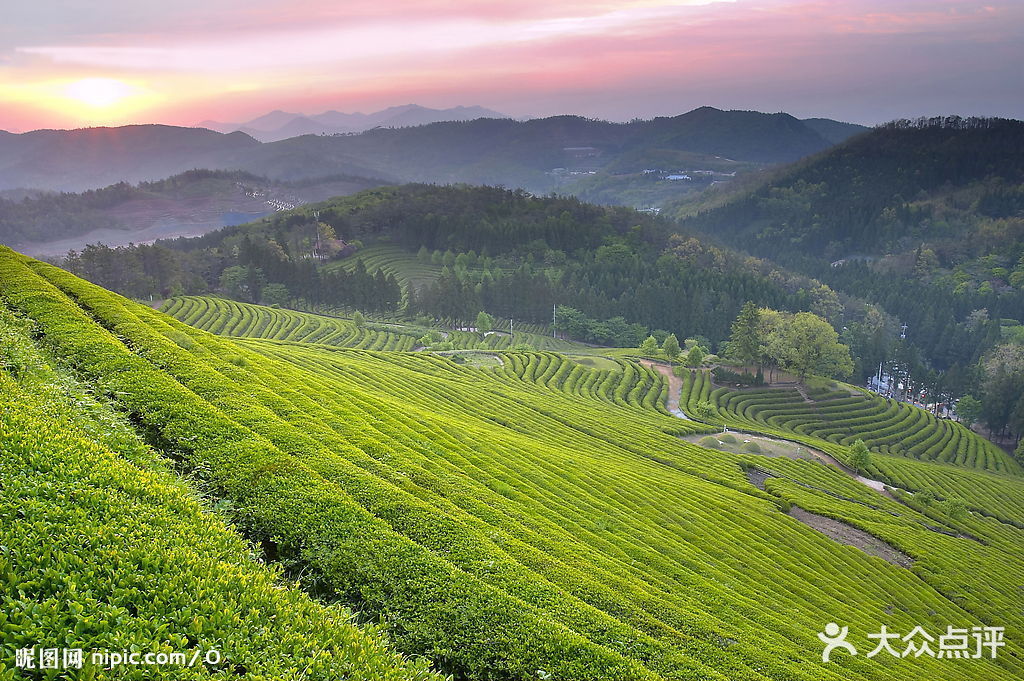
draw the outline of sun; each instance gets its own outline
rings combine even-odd
[[[119,80],[108,78],[86,78],[72,82],[68,85],[65,91],[66,96],[94,108],[101,109],[112,107],[122,100],[135,94],[135,89],[130,85]]]

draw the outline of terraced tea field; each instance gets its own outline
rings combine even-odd
[[[183,296],[168,299],[160,309],[191,326],[224,336],[261,338],[371,350],[410,351],[418,346],[417,340],[429,332],[430,328],[394,322],[369,322],[358,328],[351,319],[248,304],[215,297]],[[451,343],[453,349],[509,349],[513,340],[506,331],[489,332],[485,334],[458,330],[442,330],[441,339]],[[589,348],[581,344],[515,329],[514,344],[526,344],[535,349],[568,352],[589,352]]]
[[[355,254],[335,264],[328,265],[327,269],[339,268],[349,272],[353,270],[358,260],[362,261],[367,271],[372,274],[380,270],[394,277],[404,289],[413,286],[418,289],[430,284],[439,276],[442,266],[419,260],[417,255],[397,246],[383,244],[369,246],[360,250]]]
[[[1010,469],[988,472],[878,452],[876,459],[895,462],[889,470],[942,498],[955,486],[980,511],[949,518],[935,505],[890,499],[819,463],[703,449],[680,438],[712,429],[664,414],[665,377],[624,360],[614,370],[586,366],[553,352],[493,352],[502,362],[480,367],[424,352],[343,347],[341,326],[321,330],[299,313],[241,307],[222,312],[173,311],[227,335],[216,335],[98,288],[49,265],[0,249],[0,301],[17,323],[18,334],[64,376],[108,407],[130,438],[145,434],[147,455],[117,445],[104,455],[112,464],[146,477],[173,467],[186,474],[269,562],[287,567],[309,594],[277,595],[294,601],[252,635],[247,627],[268,611],[242,606],[196,621],[201,633],[181,643],[192,647],[215,639],[232,664],[287,678],[253,649],[275,635],[292,654],[300,667],[311,647],[327,650],[324,666],[290,675],[294,678],[357,678],[364,668],[392,678],[409,665],[378,645],[382,634],[403,654],[423,656],[435,671],[473,679],[933,680],[993,681],[1024,677],[1022,608],[1024,531],[1007,521],[1020,516],[1024,487]],[[1,553],[21,587],[3,590],[5,613],[13,593],[39,618],[4,621],[22,639],[64,629],[34,604],[51,602],[49,589],[94,594],[107,579],[144,618],[173,606],[158,598],[161,580],[131,580],[137,565],[171,579],[180,565],[89,544],[39,578]],[[938,635],[948,627],[1005,626],[1008,644],[995,659],[865,656],[881,624],[904,634],[919,626]],[[98,492],[67,494],[43,478],[54,464],[35,452],[30,421],[5,421],[6,442],[27,442],[19,459],[39,483],[28,492],[41,498],[23,518],[37,519],[46,505],[64,514],[79,504],[105,506]],[[786,512],[794,505],[867,533],[909,557],[909,567],[898,566],[825,536]],[[825,665],[818,633],[830,621],[848,626],[861,655],[836,654]],[[339,604],[349,605],[381,628],[315,630],[324,613],[344,613]],[[170,645],[178,626],[127,630],[118,644]],[[80,638],[94,645],[123,612],[100,611]],[[2,387],[25,376],[31,361],[4,358]],[[14,531],[48,532],[46,525],[3,522],[0,544],[10,548]],[[844,454],[845,444],[802,434]],[[16,502],[21,498],[5,479],[0,494]],[[746,475],[754,466],[766,473],[758,487]],[[209,603],[229,602],[216,591],[200,591]],[[51,391],[61,403],[76,403],[75,394]],[[265,597],[235,586],[235,599]],[[345,655],[365,665],[349,676]],[[148,547],[144,532],[121,540]],[[83,473],[71,471],[65,485],[77,484]],[[100,569],[78,569],[88,559]]]
[[[395,655],[380,632],[356,627],[348,608],[318,603],[254,557],[245,539],[197,497],[115,409],[71,377],[65,365],[31,341],[31,326],[0,303],[0,569],[4,582],[0,591],[0,679],[23,678],[14,672],[16,650],[97,648],[163,655],[232,651],[226,663],[156,672],[152,667],[119,670],[118,679],[208,679],[215,672],[244,678],[332,678],[412,680],[442,679],[428,672],[426,660],[410,661]],[[111,678],[86,652],[80,678]]]
[[[667,415],[668,382],[663,375],[655,370],[627,360],[605,360],[614,368],[600,369],[589,368],[587,364],[556,353],[508,353],[503,356],[504,373],[509,376],[560,392],[572,397],[585,397],[604,400],[612,403],[656,410]]]
[[[708,370],[687,370],[683,376],[681,406],[688,413],[697,413],[701,402],[710,404],[708,421],[756,431],[781,433],[787,436],[803,436],[826,443],[847,446],[860,439],[874,452],[1001,473],[1022,474],[1021,467],[1010,455],[960,424],[947,419],[938,419],[925,410],[844,384],[807,390],[806,396],[794,388],[733,389],[714,385]]]

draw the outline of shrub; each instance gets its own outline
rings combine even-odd
[[[716,367],[712,371],[715,381],[720,384],[730,383],[753,386],[760,386],[764,384],[764,380],[763,375],[759,372],[755,376],[748,373],[741,373],[730,370],[723,367]]]
[[[717,449],[721,449],[721,444],[719,440],[713,436],[705,436],[699,440],[698,444],[703,447]]]
[[[718,440],[723,443],[734,444],[738,442],[738,440],[735,436],[730,433],[724,433],[718,437]]]
[[[952,519],[964,519],[967,515],[967,506],[965,500],[955,497],[950,497],[940,503],[941,511],[947,516]]]
[[[758,443],[752,441],[744,443],[742,447],[742,451],[757,454],[762,453],[762,449]]]

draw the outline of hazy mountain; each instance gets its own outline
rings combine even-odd
[[[198,236],[223,226],[244,223],[268,214],[308,203],[346,195],[381,184],[379,180],[349,176],[338,176],[301,183],[275,182],[243,172],[193,170],[163,180],[132,185],[122,183],[84,193],[18,192],[0,193],[0,242],[32,255],[61,255],[72,249],[80,250],[87,244],[99,243],[115,246],[181,236]]]
[[[157,180],[189,169],[221,166],[220,159],[243,150],[260,146],[259,142],[240,132],[224,134],[204,129],[184,128],[160,125],[136,125],[114,128],[92,128],[73,130],[41,130],[19,134],[0,135],[0,189],[20,187],[72,191],[101,187],[123,181]]]
[[[281,110],[276,110],[242,124],[246,128],[262,131],[273,131],[281,127],[298,118],[303,118],[302,114],[285,112]]]
[[[306,116],[306,118],[310,119],[322,125],[335,128],[339,128],[364,129],[372,126],[370,115],[359,112],[351,113],[346,113],[332,110],[318,114]]]
[[[499,119],[508,118],[507,115],[479,106],[457,106],[452,108],[440,110],[432,109],[413,104],[388,108],[369,117],[375,125],[383,127],[408,127],[446,121],[464,121],[482,118],[495,118]]]
[[[859,133],[870,129],[864,126],[827,119],[821,118],[810,118],[802,121],[805,125],[813,130],[826,139],[836,144],[845,140]]]
[[[45,131],[0,137],[0,190],[19,187],[64,190],[94,188],[122,181],[153,180],[193,168],[241,170],[282,181],[298,181],[341,174],[375,177],[394,182],[466,183],[504,185],[544,193],[556,190],[606,202],[638,205],[701,189],[757,167],[791,161],[831,146],[831,141],[793,116],[703,108],[675,117],[615,124],[571,115],[521,121],[504,118],[480,118],[407,127],[376,127],[359,134],[328,136],[308,134],[262,144],[242,132],[224,134],[202,129],[150,126],[72,131]],[[383,121],[410,121],[439,114],[416,107],[399,107],[381,112]],[[481,110],[464,107],[451,115],[475,116]],[[289,125],[304,126],[293,118]],[[263,116],[256,124],[272,121]]]
[[[212,121],[202,121],[198,126],[221,132],[242,131],[263,142],[277,141],[306,134],[331,135],[359,132],[376,127],[413,127],[443,121],[459,121],[480,118],[506,118],[506,115],[480,106],[458,106],[446,109],[434,109],[413,104],[390,107],[370,114],[329,111],[314,115],[307,115],[276,110],[247,122],[235,124]]]
[[[358,174],[395,177],[409,181],[514,185],[539,193],[554,191],[577,194],[589,200],[636,205],[659,203],[666,197],[703,189],[715,182],[729,180],[734,172],[742,172],[766,165],[789,162],[832,146],[832,142],[803,122],[787,114],[719,110],[706,107],[679,116],[618,124],[569,115],[523,121],[508,119],[480,119],[405,128],[375,128],[357,135],[317,138],[302,137],[283,140],[239,153],[240,167],[265,176],[298,179],[328,172],[334,161],[361,168]],[[275,159],[301,159],[282,167]],[[850,125],[850,132],[864,129]]]
[[[264,142],[273,141],[306,135],[344,134],[359,131],[359,127],[329,126],[312,118],[303,116],[297,116],[275,130],[261,133],[257,132],[254,136]]]

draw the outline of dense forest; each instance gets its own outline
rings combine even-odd
[[[1024,320],[1024,123],[1013,120],[945,117],[896,121],[850,139],[829,150],[769,174],[761,183],[714,199],[718,206],[692,214],[691,207],[675,206],[684,227],[717,242],[738,245],[756,256],[768,258],[823,282],[840,293],[867,300],[897,318],[907,342],[901,369],[919,375],[930,371],[962,373]]]
[[[458,322],[472,321],[480,310],[502,317],[548,323],[553,305],[565,305],[599,321],[622,317],[626,322],[687,337],[704,336],[715,346],[729,335],[729,323],[746,301],[789,311],[811,310],[837,322],[844,318],[852,325],[866,318],[868,307],[853,299],[841,300],[832,290],[809,278],[792,275],[765,261],[742,256],[675,233],[671,222],[628,209],[590,205],[570,197],[536,197],[522,191],[487,187],[409,185],[372,190],[272,216],[251,225],[226,228],[201,237],[121,249],[91,247],[68,257],[67,266],[75,272],[125,294],[142,297],[217,291],[252,301],[264,300],[263,288],[274,283],[287,288],[288,296],[315,305],[346,305],[369,310],[400,309],[407,314],[425,314]],[[395,282],[380,272],[369,273],[362,267],[343,270],[328,265],[339,257],[359,259],[358,248],[369,241],[391,243],[412,253],[420,251],[439,260],[438,275],[422,286],[407,286],[398,297]],[[876,314],[878,328],[892,330],[892,322]],[[380,297],[370,294],[376,288],[366,280],[375,277],[382,286]]]
[[[861,255],[880,256],[914,250],[922,241],[932,244],[939,262],[961,262],[1009,244],[1021,249],[1020,224],[1003,224],[998,221],[1019,218],[1024,207],[1024,121],[951,117],[892,122],[775,172],[754,191],[742,193],[722,207],[687,219],[687,224],[701,232],[716,232],[745,241],[757,253],[786,262],[805,258],[834,260]]]

